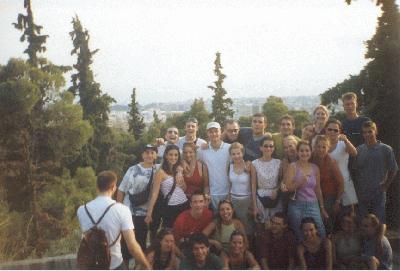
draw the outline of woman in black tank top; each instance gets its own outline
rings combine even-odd
[[[247,250],[248,245],[247,244],[245,234],[240,231],[236,230],[231,234],[230,241],[229,251],[225,251],[221,253],[221,257],[224,263],[224,269],[237,270],[243,270],[250,269],[259,270],[260,267],[256,260],[251,252]]]
[[[301,228],[303,232],[304,237],[304,241],[299,245],[297,251],[301,269],[314,270],[328,269],[332,269],[332,246],[330,240],[326,238],[321,238],[318,234],[316,223],[313,218],[309,217],[305,217],[301,222]]]

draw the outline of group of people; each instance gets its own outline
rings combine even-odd
[[[343,95],[342,100],[347,119],[341,121],[329,118],[329,110],[323,104],[316,107],[313,114],[314,121],[303,125],[301,137],[294,136],[295,123],[293,117],[286,115],[281,117],[278,133],[267,133],[267,117],[262,114],[253,114],[251,127],[240,127],[237,121],[229,119],[224,122],[223,130],[218,122],[207,123],[207,141],[197,137],[198,123],[195,118],[188,118],[185,127],[185,136],[179,137],[178,127],[169,127],[164,139],[158,138],[155,145],[145,145],[141,153],[142,162],[130,167],[117,188],[116,201],[122,203],[113,208],[115,213],[120,210],[123,215],[105,214],[111,218],[104,220],[104,227],[113,228],[107,235],[109,243],[119,238],[118,233],[122,232],[121,246],[118,241],[111,247],[112,269],[125,267],[133,255],[141,268],[164,269],[333,269],[367,268],[372,269],[390,269],[392,265],[392,253],[389,241],[385,236],[385,212],[386,192],[397,173],[398,168],[392,148],[377,139],[377,125],[367,118],[357,115],[357,96],[351,92]],[[106,186],[99,187],[99,174],[98,181],[99,197],[86,205],[98,218],[111,201],[116,188],[116,180]],[[90,221],[82,205],[77,211],[83,233],[90,228]]]

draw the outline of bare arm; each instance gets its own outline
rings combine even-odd
[[[150,265],[151,269],[153,268],[154,260],[154,256],[155,252],[153,251],[149,252],[146,256],[146,258]]]
[[[152,220],[152,215],[155,204],[157,200],[160,189],[161,180],[163,176],[163,170],[160,170],[156,172],[155,179],[152,185],[150,200],[148,209],[145,221],[146,224],[150,224]]]
[[[216,227],[216,225],[214,221],[210,222],[206,227],[206,228],[203,229],[202,233],[208,237],[212,234],[212,231],[213,233]]]
[[[202,163],[203,167],[203,174],[204,188],[204,192],[206,195],[210,195],[209,178],[208,169],[206,164]]]
[[[255,270],[260,270],[260,266],[251,252],[247,251],[246,255],[248,264],[249,264],[250,268],[250,269]]]
[[[340,135],[339,136],[339,140],[342,140],[345,144],[346,148],[346,152],[351,156],[353,157],[357,155],[357,150],[354,146],[348,139],[346,135],[342,134]]]
[[[297,252],[299,263],[299,268],[303,270],[306,270],[307,268],[306,262],[304,256],[304,247],[301,243],[300,246],[299,244],[297,248]]]
[[[252,197],[253,215],[254,217],[252,218],[256,219],[257,211],[257,202],[256,204],[257,197],[256,192],[257,194],[257,177],[256,175],[257,173],[254,166],[251,163],[250,168],[250,172],[251,180],[250,178],[251,184],[251,193]]]
[[[119,190],[117,190],[117,199],[116,197],[117,202],[122,203],[125,195],[125,193]]]
[[[335,160],[333,159],[331,159],[332,163],[332,167],[333,175],[335,179],[338,186],[337,187],[337,191],[335,205],[334,203],[333,209],[335,213],[338,213],[340,209],[340,203],[342,196],[344,192],[344,180],[339,168]]]
[[[284,181],[283,181],[288,191],[293,191],[297,188],[294,181],[295,173],[295,166],[294,164],[290,164],[286,172],[286,174],[284,174]]]
[[[324,241],[324,247],[326,254],[325,252],[326,258],[326,269],[328,270],[332,270],[333,265],[332,250],[332,246],[331,242],[327,237]]]
[[[321,190],[320,181],[320,175],[319,170],[320,169],[316,168],[316,180],[315,193],[319,203],[321,214],[322,218],[326,218],[325,219],[329,218],[329,216],[326,211],[325,209],[323,197]]]
[[[135,236],[135,234],[133,230],[129,229],[129,230],[122,231],[122,234],[127,245],[128,249],[131,254],[139,263],[143,269],[151,269],[151,265],[150,264],[146,258],[140,246],[137,242]]]

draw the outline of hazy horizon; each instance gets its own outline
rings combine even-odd
[[[223,71],[227,76],[224,84],[230,98],[305,95],[317,95],[347,78],[351,74],[357,74],[367,62],[364,58],[366,49],[364,43],[374,35],[380,8],[371,1],[354,1],[349,7],[344,0],[308,1],[255,0],[251,2],[239,0],[204,1],[152,0],[148,1],[128,0],[113,1],[61,0],[43,1],[31,0],[36,23],[43,26],[43,34],[49,35],[46,45],[47,51],[44,55],[55,64],[73,65],[77,57],[69,55],[73,45],[68,34],[72,29],[72,17],[77,13],[83,25],[91,33],[90,49],[101,49],[94,57],[93,69],[96,81],[100,83],[103,91],[115,98],[119,104],[128,103],[133,86],[137,89],[137,99],[141,103],[185,101],[201,97],[208,100],[213,93],[207,88],[215,79],[213,72],[216,51],[221,52]],[[0,33],[3,38],[0,54],[0,64],[5,64],[10,57],[27,57],[23,52],[27,45],[18,41],[21,34],[11,24],[17,20],[18,13],[25,13],[22,1],[0,0]],[[68,73],[66,80],[71,80]]]

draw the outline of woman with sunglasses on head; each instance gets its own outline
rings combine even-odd
[[[310,162],[311,154],[311,146],[310,142],[301,140],[297,146],[297,151],[299,160],[291,164],[290,165],[284,178],[284,185],[280,188],[284,191],[289,191],[294,193],[289,202],[288,211],[289,224],[299,242],[303,240],[302,232],[300,229],[301,220],[305,217],[313,217],[317,225],[317,228],[321,237],[325,237],[325,228],[322,220],[322,216],[329,217],[325,209],[320,184],[320,176],[318,167]]]
[[[348,139],[346,135],[342,134],[342,125],[340,121],[335,119],[332,119],[327,122],[326,127],[326,135],[330,141],[330,145],[329,154],[337,163],[340,171],[343,177],[344,183],[344,192],[341,198],[341,203],[344,209],[348,209],[354,212],[355,210],[355,206],[358,202],[356,193],[353,181],[352,181],[348,165],[349,163],[349,156],[355,157],[357,154],[357,150]]]
[[[200,191],[204,193],[207,201],[210,199],[209,193],[208,174],[206,165],[196,159],[197,147],[194,143],[183,143],[183,158],[184,162],[187,166],[184,169],[184,179],[186,186],[185,192],[186,196],[190,199],[192,194],[197,191]]]
[[[266,137],[260,141],[260,149],[262,153],[262,157],[253,161],[252,163],[256,171],[257,193],[257,206],[260,211],[260,223],[269,223],[274,214],[282,210],[282,204],[279,197],[280,183],[282,176],[282,167],[281,160],[272,158],[275,149],[274,140],[270,137]]]
[[[161,192],[164,200],[163,223],[163,227],[167,227],[171,228],[177,216],[182,212],[190,207],[189,202],[184,192],[185,186],[182,176],[183,170],[181,166],[181,161],[179,147],[175,145],[168,145],[165,150],[160,170],[156,172],[154,181],[151,192],[151,197],[148,210],[145,221],[149,225],[152,221],[152,215],[159,193]]]
[[[368,214],[362,219],[361,224],[361,228],[363,237],[362,248],[362,257],[369,262],[369,268],[374,270],[379,269],[379,270],[386,269],[384,270],[392,269],[393,265],[393,254],[392,249],[390,243],[387,238],[384,234],[386,229],[385,224],[381,223],[376,215],[372,214]]]
[[[329,217],[324,219],[325,224],[326,228],[328,234],[332,234],[335,226],[336,218],[339,213],[341,207],[340,203],[343,192],[343,178],[336,162],[334,159],[330,157],[328,153],[330,145],[329,139],[323,135],[318,135],[315,139],[315,147],[313,153],[312,162],[318,166],[320,174],[320,182],[322,194],[324,201],[324,205]]]
[[[180,261],[177,253],[177,249],[175,246],[175,241],[172,229],[166,228],[160,230],[160,231],[150,247],[148,252],[146,256],[150,264],[152,269],[157,270],[174,270],[178,269]]]
[[[331,270],[333,265],[332,254],[332,246],[331,241],[327,238],[321,237],[318,233],[317,229],[317,225],[315,221],[312,217],[306,217],[302,219],[300,226],[304,236],[304,241],[298,245],[297,249],[297,253],[300,265],[300,269],[307,270]]]
[[[230,237],[233,231],[238,230],[245,232],[245,229],[241,221],[236,218],[233,206],[230,200],[224,200],[219,202],[218,209],[218,213],[216,217],[202,232],[210,238],[210,243],[215,249],[218,255],[222,250],[228,250]]]
[[[254,256],[248,249],[248,245],[246,242],[246,237],[244,233],[240,231],[236,230],[230,236],[229,250],[221,253],[221,257],[223,261],[225,270],[246,270],[250,269],[259,271],[260,267]]]
[[[249,240],[253,236],[254,228],[254,223],[257,214],[256,199],[256,171],[250,162],[248,167],[243,159],[244,152],[244,148],[242,144],[236,142],[231,144],[229,151],[232,162],[229,164],[228,171],[228,177],[230,184],[230,189],[228,198],[230,198],[234,207],[237,218],[244,224]]]

